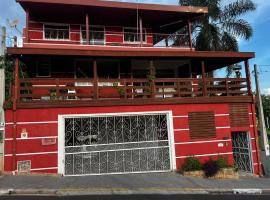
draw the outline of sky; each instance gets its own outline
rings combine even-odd
[[[270,95],[270,32],[270,13],[269,15],[270,7],[270,0],[253,0],[257,7],[256,11],[246,14],[243,18],[247,20],[252,26],[254,30],[254,34],[252,38],[248,41],[246,41],[239,39],[240,51],[247,52],[256,52],[256,58],[250,61],[251,71],[253,71],[253,65],[256,64],[259,66],[261,89],[262,93]],[[18,28],[20,31],[24,27],[25,21],[25,15],[23,9],[17,4],[15,0],[0,0],[0,26],[7,25],[7,18],[11,21],[15,19],[19,19],[20,21]],[[121,0],[124,1],[144,3],[153,3],[164,4],[177,5],[179,0]],[[14,30],[9,30],[8,35],[19,34]],[[225,3],[229,2],[234,0],[224,0]],[[253,89],[255,89],[254,84],[254,79],[253,82]]]

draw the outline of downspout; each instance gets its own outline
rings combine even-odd
[[[20,58],[16,57],[15,64],[14,85],[13,96],[13,105],[12,109],[13,123],[12,135],[13,137],[12,154],[12,167],[13,173],[15,173],[17,168],[16,165],[16,154],[17,138],[16,133],[17,135],[17,108],[18,92],[19,74],[19,59]]]

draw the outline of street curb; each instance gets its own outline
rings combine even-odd
[[[228,194],[241,195],[249,194],[260,195],[270,195],[270,189],[259,189],[253,188],[245,189],[235,188],[231,189],[209,188],[210,189],[204,188],[165,188],[167,189],[161,188],[139,188],[135,189],[119,188],[99,188],[77,189],[68,188],[64,189],[0,189],[0,196],[17,195],[25,195],[34,196],[38,195],[49,196],[70,196],[75,195],[73,196],[94,195],[146,195],[157,194],[164,195],[187,194],[224,194],[224,195]]]

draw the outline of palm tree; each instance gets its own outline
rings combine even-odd
[[[253,34],[253,30],[250,24],[245,20],[240,17],[249,12],[256,10],[256,5],[250,0],[237,0],[231,1],[227,4],[223,4],[227,0],[179,0],[179,4],[185,6],[197,6],[208,7],[209,11],[208,15],[206,15],[193,25],[192,30],[194,37],[193,42],[196,50],[203,51],[239,51],[239,46],[238,39],[242,39],[249,40]],[[233,74],[234,70],[233,71],[234,66],[228,66],[226,70],[227,70],[227,78]]]
[[[256,9],[256,7],[252,0],[235,0],[232,2],[224,5],[225,0],[179,0],[179,4],[185,6],[199,6],[208,7],[209,11],[208,15],[204,16],[197,22],[193,24],[194,44],[196,49],[202,51],[238,51],[239,49],[238,39],[242,39],[249,40],[253,34],[253,30],[250,24],[246,20],[239,18],[243,15],[247,13]]]

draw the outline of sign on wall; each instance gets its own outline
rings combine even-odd
[[[48,145],[52,145],[56,144],[56,138],[42,138],[42,145],[46,145],[44,146]]]

